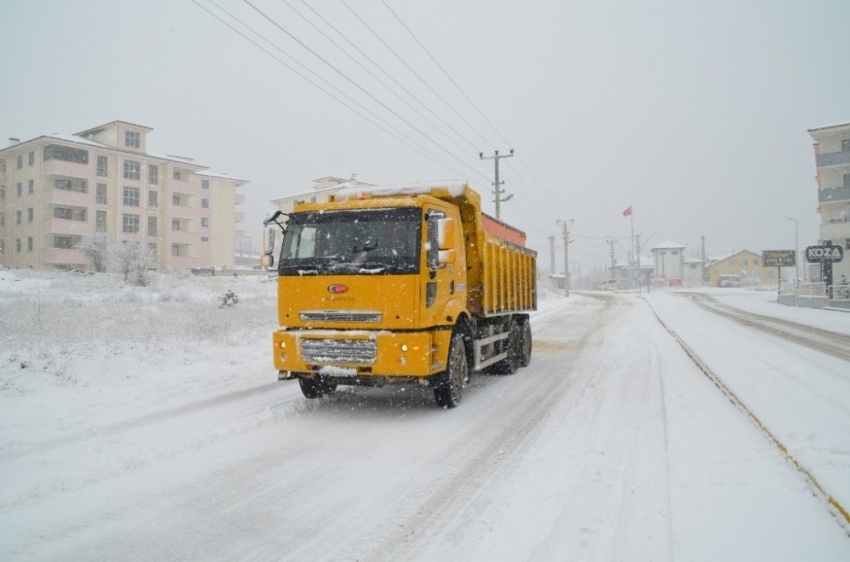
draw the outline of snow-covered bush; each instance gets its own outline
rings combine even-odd
[[[120,244],[116,244],[113,249],[113,254],[117,262],[119,270],[123,273],[125,281],[128,281],[137,286],[147,286],[149,282],[149,268],[155,264],[155,257],[151,249],[145,244],[136,241],[126,242]]]
[[[82,236],[77,248],[80,251],[90,260],[96,272],[105,272],[109,256],[109,240],[108,235],[104,232],[91,232]]]

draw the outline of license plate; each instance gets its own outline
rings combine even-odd
[[[329,366],[323,366],[325,367],[320,367],[319,372],[322,375],[333,377],[357,377],[357,372],[355,368],[348,368]]]

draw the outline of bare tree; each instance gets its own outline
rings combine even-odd
[[[124,274],[124,280],[139,286],[145,286],[149,283],[148,271],[149,267],[155,262],[155,257],[152,250],[145,244],[134,241],[126,241],[114,246],[113,250],[113,254],[117,262],[119,270]]]
[[[91,232],[82,236],[77,248],[80,251],[90,260],[96,272],[104,272],[109,258],[109,240],[106,232]]]

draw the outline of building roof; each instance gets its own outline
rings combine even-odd
[[[196,175],[209,177],[213,177],[223,179],[233,180],[239,182],[248,183],[249,180],[242,179],[231,175],[226,173],[215,172],[206,170],[202,171],[194,172]]]
[[[850,128],[850,122],[844,120],[844,122],[825,125],[813,128],[808,130],[809,133],[826,131],[831,129]]]
[[[756,256],[760,258],[761,256],[754,252],[745,249],[740,251],[734,252],[718,257],[708,257],[706,266],[711,266],[715,264],[726,260],[735,256],[743,253],[747,253]]]
[[[668,240],[657,245],[652,247],[650,251],[665,249],[683,249],[687,246],[673,242]]]
[[[0,153],[18,148],[29,143],[34,143],[42,139],[52,139],[79,144],[87,146],[105,149],[114,150],[113,148],[90,140],[79,137],[66,135],[61,135],[54,133],[47,135],[42,135],[25,141],[19,142],[13,145],[0,149]]]
[[[129,125],[133,127],[143,129],[147,132],[153,131],[153,128],[137,124],[119,120],[116,120],[75,134],[81,136],[96,133],[102,130],[110,127],[114,125],[122,124]]]

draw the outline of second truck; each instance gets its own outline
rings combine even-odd
[[[526,234],[482,213],[480,196],[463,181],[337,190],[321,203],[297,202],[288,216],[279,211],[266,220],[266,227],[276,224],[284,230],[277,268],[278,328],[273,335],[273,361],[281,379],[297,378],[304,396],[314,399],[334,392],[338,385],[380,386],[405,382],[431,386],[438,406],[452,408],[460,404],[471,374],[477,370],[511,374],[531,362],[532,342],[529,312],[536,310],[536,253],[524,246]],[[270,229],[263,257],[265,267],[273,266],[273,235]]]

